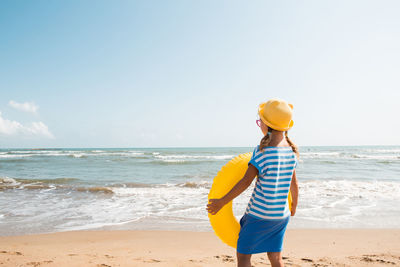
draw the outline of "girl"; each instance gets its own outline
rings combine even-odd
[[[210,199],[206,210],[214,215],[225,205],[243,192],[252,182],[257,175],[255,187],[245,213],[240,221],[241,228],[237,244],[237,257],[238,267],[251,267],[251,254],[267,252],[272,267],[283,266],[282,253],[281,255],[283,239],[290,216],[295,216],[298,199],[298,186],[295,169],[297,164],[298,152],[297,148],[287,135],[287,131],[293,126],[292,113],[293,106],[281,99],[273,99],[259,105],[258,114],[260,118],[257,123],[264,135],[260,143],[254,150],[245,175],[225,196],[219,199]],[[290,211],[287,200],[290,189],[292,196],[292,203]]]

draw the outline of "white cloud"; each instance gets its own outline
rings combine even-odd
[[[49,131],[48,126],[44,124],[45,123],[38,121],[40,122],[32,122],[30,126],[26,127],[25,126],[25,130],[29,132],[34,135],[41,135],[50,138],[54,138],[54,135]]]
[[[27,112],[31,113],[36,114],[38,109],[39,109],[39,105],[38,107],[34,102],[29,102],[19,103],[12,100],[9,101],[9,106],[10,106],[18,110]]]
[[[49,138],[54,138],[54,136],[49,130],[47,126],[42,122],[33,122],[27,125],[22,125],[21,123],[3,118],[1,112],[0,113],[0,134],[9,135],[9,136],[14,135],[28,135],[41,136]]]
[[[11,135],[15,134],[20,131],[24,128],[19,122],[15,121],[11,121],[3,118],[0,111],[0,133],[3,134],[7,135]]]

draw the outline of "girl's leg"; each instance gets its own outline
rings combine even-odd
[[[284,266],[282,258],[282,252],[268,252],[267,254],[269,259],[271,263],[271,267],[282,267]]]
[[[237,267],[251,267],[251,261],[250,261],[252,254],[244,254],[237,252]]]

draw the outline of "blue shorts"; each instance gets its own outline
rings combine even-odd
[[[237,252],[244,254],[251,254],[267,252],[281,252],[282,250],[283,240],[287,225],[289,221],[290,216],[283,219],[276,219],[272,220],[262,219],[256,217],[249,214],[244,214],[240,221],[241,228],[239,233],[239,237],[237,243]]]

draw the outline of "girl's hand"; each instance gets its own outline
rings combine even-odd
[[[292,202],[291,211],[291,216],[294,216],[296,212],[296,209],[297,205],[293,205],[293,204]]]
[[[225,204],[222,199],[209,199],[209,204],[208,204],[206,209],[208,212],[209,213],[213,215],[217,214],[218,212]]]

